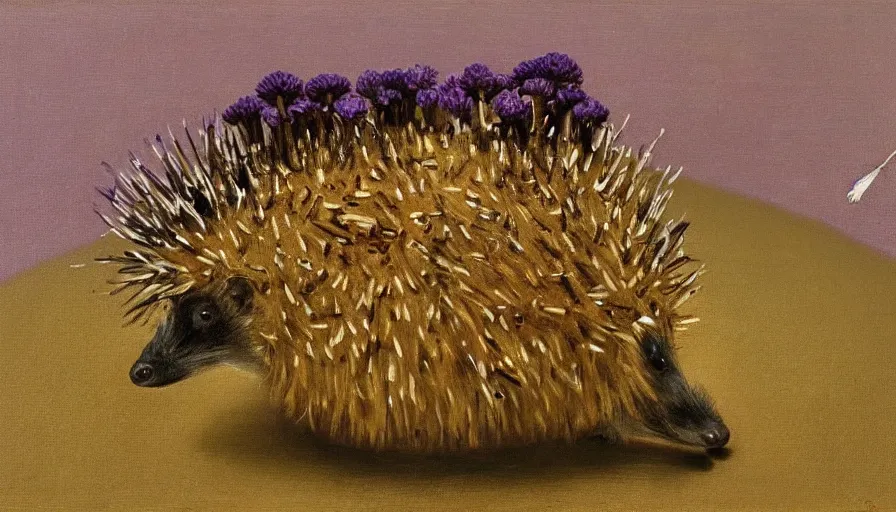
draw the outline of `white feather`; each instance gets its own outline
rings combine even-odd
[[[852,204],[857,203],[871,184],[876,178],[880,172],[896,154],[896,150],[887,157],[887,159],[872,171],[856,181],[847,195],[848,202]]]

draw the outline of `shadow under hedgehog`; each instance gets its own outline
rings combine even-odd
[[[596,434],[616,439],[647,435],[702,448],[720,448],[728,442],[729,431],[704,392],[687,384],[676,361],[672,334],[698,319],[678,313],[683,303],[697,291],[701,272],[681,249],[687,222],[663,219],[677,173],[647,166],[654,144],[636,154],[616,142],[620,132],[608,121],[608,108],[582,91],[582,69],[566,54],[550,53],[518,64],[509,75],[476,63],[438,83],[435,69],[425,66],[362,73],[353,88],[346,77],[324,73],[305,82],[281,70],[262,78],[253,96],[243,97],[195,134],[152,145],[163,171],[154,173],[132,154],[132,169],[115,173],[115,186],[101,190],[117,214],[100,214],[115,233],[140,247],[102,260],[120,265],[116,291],[132,289],[130,321],[146,320],[161,306],[168,307],[155,335],[131,370],[131,379],[139,386],[165,386],[220,363],[246,367],[263,375],[284,412],[331,442],[368,449],[432,452],[493,448],[552,440],[569,441]]]

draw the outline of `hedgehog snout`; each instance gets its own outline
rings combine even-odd
[[[702,387],[691,387],[679,376],[676,383],[667,383],[667,391],[665,416],[660,423],[666,427],[660,429],[665,436],[682,443],[694,445],[709,449],[716,449],[724,447],[730,440],[730,431],[716,409],[712,400]]]
[[[705,429],[700,435],[707,449],[723,448],[728,442],[730,437],[729,429],[722,423],[717,423]]]
[[[152,379],[155,373],[153,368],[150,364],[138,361],[133,366],[131,369],[130,374],[131,381],[136,385],[143,386],[147,385]]]
[[[129,373],[132,383],[141,387],[163,387],[183,380],[192,374],[189,368],[174,361],[163,359],[149,359],[141,357],[131,368]]]
[[[700,442],[702,442],[704,448],[712,450],[724,447],[729,442],[730,436],[730,432],[724,421],[716,409],[713,401],[702,387],[698,386],[696,388],[692,388],[690,400],[692,403],[688,408],[693,418],[701,418],[696,429]]]

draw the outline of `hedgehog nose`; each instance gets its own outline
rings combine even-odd
[[[723,425],[718,425],[705,431],[700,435],[707,448],[720,448],[724,446],[728,443],[730,436],[729,430]]]
[[[130,377],[133,383],[137,385],[144,385],[152,379],[154,372],[151,365],[145,363],[138,362],[133,367],[130,373]]]

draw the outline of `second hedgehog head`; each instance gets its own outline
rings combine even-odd
[[[148,387],[166,386],[221,363],[254,369],[264,376],[283,411],[332,442],[373,449],[448,451],[581,438],[595,433],[610,437],[653,436],[692,446],[715,448],[726,444],[730,433],[706,394],[685,380],[673,350],[675,333],[697,320],[679,311],[696,290],[700,269],[682,251],[686,223],[662,218],[677,173],[648,167],[652,145],[638,154],[619,144],[606,108],[581,90],[582,72],[569,56],[552,53],[522,63],[506,76],[477,63],[439,84],[429,66],[362,73],[353,92],[347,79],[326,73],[305,82],[286,72],[271,73],[258,84],[257,95],[241,98],[198,135],[153,146],[164,168],[163,178],[134,157],[131,172],[116,174],[116,187],[103,193],[118,213],[115,220],[102,216],[117,234],[141,247],[104,260],[120,264],[119,289],[135,289],[131,312],[143,319],[160,304],[169,308],[131,371],[133,383]]]

